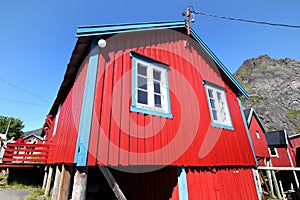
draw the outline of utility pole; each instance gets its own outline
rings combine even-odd
[[[11,123],[11,119],[10,119],[5,133],[5,135],[7,140],[7,136],[9,128]]]
[[[190,25],[191,21],[190,17],[191,15],[191,11],[189,7],[187,8],[186,9],[186,14],[187,28],[187,34],[190,35],[190,27],[191,29]]]

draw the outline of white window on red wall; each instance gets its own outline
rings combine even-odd
[[[207,100],[208,98],[208,104],[210,112],[212,123],[212,125],[216,127],[228,129],[233,130],[233,127],[229,110],[226,98],[226,93],[225,89],[215,84],[204,81],[204,85],[206,90]]]
[[[137,112],[165,117],[172,118],[170,106],[170,102],[168,82],[168,73],[169,67],[166,65],[154,60],[133,52],[131,52],[132,61],[132,105],[130,109],[133,112]]]

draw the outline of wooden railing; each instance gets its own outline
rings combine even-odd
[[[42,164],[47,162],[49,147],[49,145],[45,144],[24,144],[8,143],[3,157],[3,164],[20,164],[24,163],[29,164],[36,164],[40,163]]]

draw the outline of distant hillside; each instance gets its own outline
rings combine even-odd
[[[257,58],[247,59],[242,65],[234,74],[237,79],[245,88],[248,92],[250,96],[249,100],[243,100],[243,107],[248,108],[253,107],[257,112],[261,119],[267,131],[286,129],[289,135],[292,135],[300,132],[300,61],[294,60],[288,58],[284,59],[273,59],[266,55],[262,55]]]

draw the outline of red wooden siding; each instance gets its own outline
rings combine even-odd
[[[87,62],[78,73],[77,79],[75,83],[64,102],[62,104],[60,110],[59,119],[58,121],[56,133],[54,137],[50,135],[48,139],[50,142],[50,150],[48,159],[48,163],[73,163],[78,131],[82,102],[83,93],[87,67]],[[54,117],[53,123],[55,123],[55,119]],[[54,128],[54,124],[53,126],[52,130]]]
[[[169,164],[176,165],[213,166],[224,165],[255,166],[254,158],[247,135],[239,105],[235,92],[222,80],[222,74],[217,69],[216,65],[194,40],[178,32],[169,30],[161,30],[153,31],[119,34],[107,39],[107,46],[100,50],[92,126],[89,148],[88,165],[100,164],[105,165],[160,165]],[[169,119],[129,111],[131,103],[131,74],[132,62],[129,54],[130,50],[159,61],[169,65],[170,69],[168,73],[169,78],[170,100],[173,119]],[[234,131],[217,128],[211,126],[208,104],[202,80],[211,82],[225,88],[229,109],[233,123]]]
[[[294,149],[295,147],[295,149],[299,147],[300,147],[300,133],[299,136],[295,137],[290,137],[290,140],[293,146]]]
[[[256,118],[254,114],[253,114],[251,118],[251,121],[249,126],[249,130],[253,145],[256,156],[258,159],[263,158],[269,158],[270,156],[268,149],[267,141],[266,140],[264,131],[261,127]],[[260,136],[260,139],[257,138],[256,131],[258,131]]]
[[[258,199],[256,189],[252,172],[252,169],[223,169],[219,170],[213,169],[205,171],[194,168],[189,168],[187,174],[187,181],[188,187],[189,199],[200,199],[207,200],[205,199],[214,200],[220,199],[225,200],[234,200],[234,199],[238,200],[242,199],[245,200],[249,199],[250,200]]]
[[[272,155],[271,159],[272,165],[275,167],[292,167],[290,160],[288,156],[287,149],[286,147],[278,147],[276,148],[278,155],[278,157],[273,157]]]

